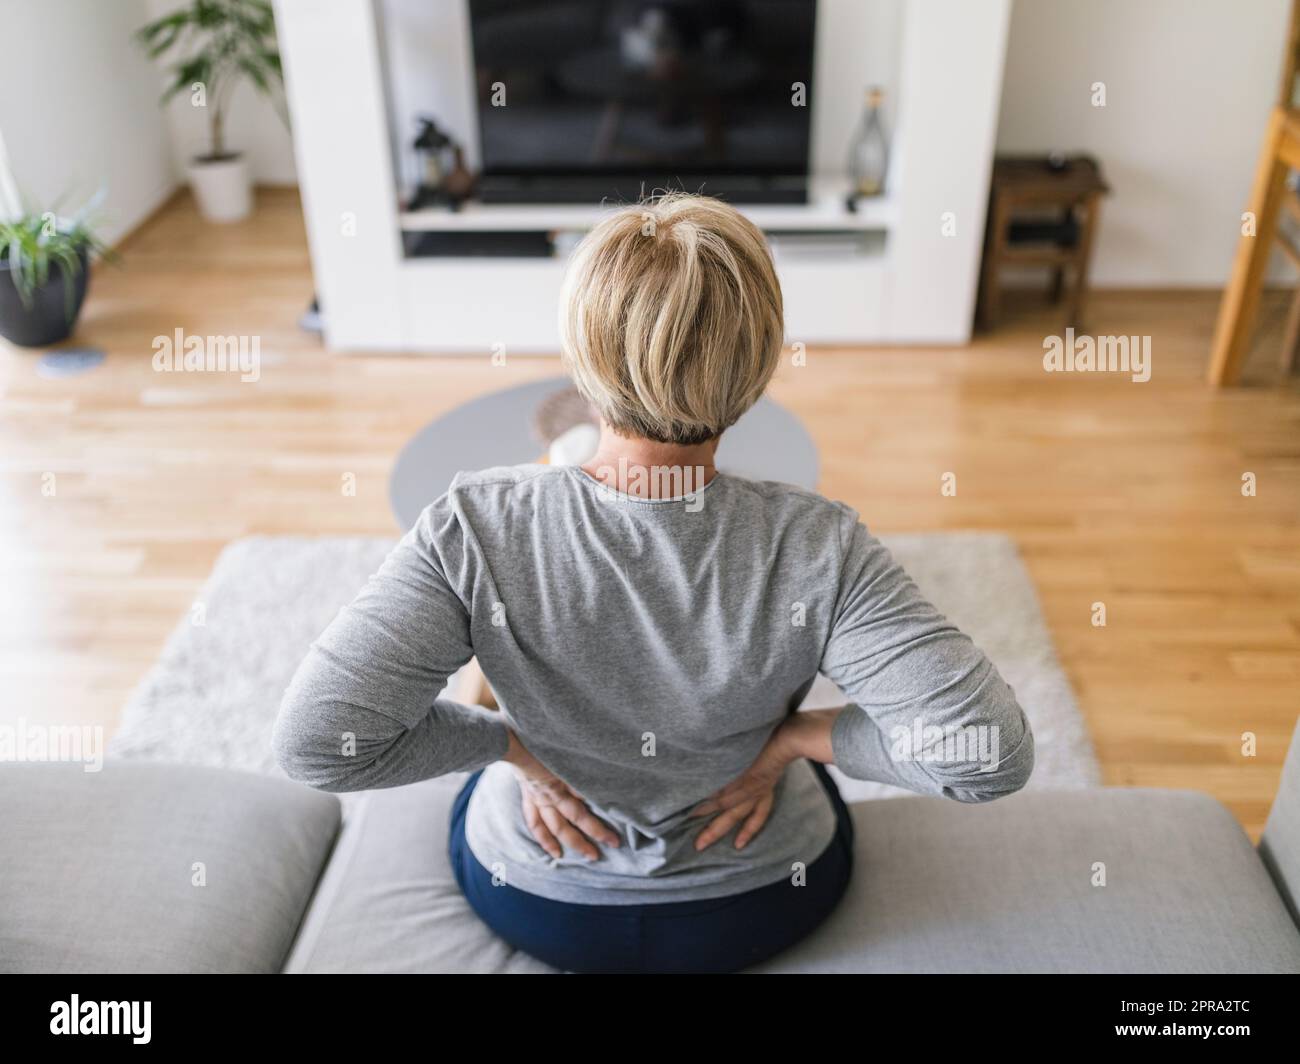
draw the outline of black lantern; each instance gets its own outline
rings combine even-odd
[[[435,121],[425,117],[419,117],[419,132],[413,144],[413,148],[419,161],[419,181],[411,207],[416,210],[420,207],[449,203],[449,199],[445,185],[447,176],[454,164],[452,139],[439,129]]]

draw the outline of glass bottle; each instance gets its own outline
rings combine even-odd
[[[849,173],[853,197],[882,195],[888,166],[889,147],[881,111],[884,98],[884,90],[876,85],[867,90],[865,110],[851,144],[849,158]]]

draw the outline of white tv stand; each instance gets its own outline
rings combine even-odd
[[[471,353],[554,353],[558,346],[556,315],[564,257],[409,257],[403,233],[541,231],[577,234],[589,228],[606,208],[600,206],[467,204],[459,211],[437,208],[399,212],[382,56],[384,39],[373,0],[275,0],[314,273],[329,347],[336,350]],[[808,344],[963,343],[970,337],[1010,0],[903,0],[901,65],[889,195],[846,207],[847,179],[832,173],[814,174],[807,205],[743,205],[742,210],[771,237],[785,299],[788,341]],[[860,68],[858,43],[868,30],[863,0],[820,0],[813,99],[814,157],[842,157],[842,152],[817,150],[817,139],[846,142],[858,107],[842,105],[846,96],[858,101],[873,72]],[[463,0],[446,0],[437,8],[450,40],[467,32]],[[449,74],[449,90],[472,92],[465,79]]]
[[[426,208],[400,214],[400,224],[403,231],[560,230],[584,230],[594,225],[606,208],[599,205],[484,204],[471,201],[455,211],[445,208]],[[894,218],[893,200],[888,196],[858,200],[856,212],[849,211],[845,203],[849,185],[845,178],[813,178],[809,184],[809,202],[805,205],[779,204],[768,205],[758,204],[741,205],[739,209],[763,230],[865,230],[888,229]]]

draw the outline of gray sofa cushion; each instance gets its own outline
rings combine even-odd
[[[87,773],[77,764],[0,763],[0,971],[73,973],[106,972],[275,972],[281,967],[338,829],[338,800],[282,780],[201,767],[108,761],[100,772]],[[201,863],[206,886],[193,885]]]
[[[1287,901],[1293,919],[1300,926],[1300,726],[1297,726],[1292,738],[1277,794],[1272,806],[1260,844],[1259,851],[1278,889]]]
[[[855,804],[858,868],[848,896],[828,923],[806,942],[761,967],[766,971],[963,971],[1268,971],[1300,969],[1300,938],[1255,851],[1230,815],[1216,801],[1196,793],[1103,789],[1055,794],[1027,794],[976,807],[923,797]],[[460,895],[446,857],[448,811],[463,776],[359,795],[347,808],[338,846],[287,965],[288,971],[540,972],[552,969],[508,947],[479,921]],[[1091,886],[1095,861],[1106,862],[1107,886]]]
[[[455,774],[409,786],[344,796],[344,821],[331,863],[322,880],[284,970],[291,972],[454,972],[474,973],[555,971],[548,966],[510,947],[483,924],[468,906],[455,881],[447,854],[450,806],[468,774]]]
[[[1293,972],[1300,970],[1300,937],[1253,847],[1229,812],[1212,797],[1194,792],[1105,788],[1087,792],[1022,794],[981,806],[959,806],[937,799],[913,798],[853,807],[858,835],[855,883],[839,908],[813,937],[762,968],[775,972],[1158,972],[1162,973]],[[1096,862],[1104,863],[1106,886],[1093,886]]]

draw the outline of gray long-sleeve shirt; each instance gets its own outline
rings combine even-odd
[[[778,881],[813,863],[831,841],[835,821],[828,797],[806,761],[792,763],[780,784],[770,820],[742,852],[728,838],[699,853],[692,844],[704,822],[686,816],[695,805],[742,773],[821,670],[853,700],[832,729],[834,761],[846,774],[964,801],[984,801],[1020,789],[1033,767],[1033,737],[1010,688],[978,648],[933,608],[851,509],[795,487],[720,474],[685,500],[642,500],[612,492],[575,467],[517,466],[458,476],[448,493],[430,505],[361,593],[319,637],[286,692],[273,739],[280,762],[292,778],[326,790],[345,791],[401,785],[454,771],[487,767],[468,808],[466,841],[480,862],[512,886],[549,898],[595,904],[662,902],[723,896]],[[508,728],[621,835],[621,846],[600,845],[601,859],[551,858],[527,832],[513,770],[503,762]],[[502,708],[495,712],[439,698],[449,676],[476,654]]]

